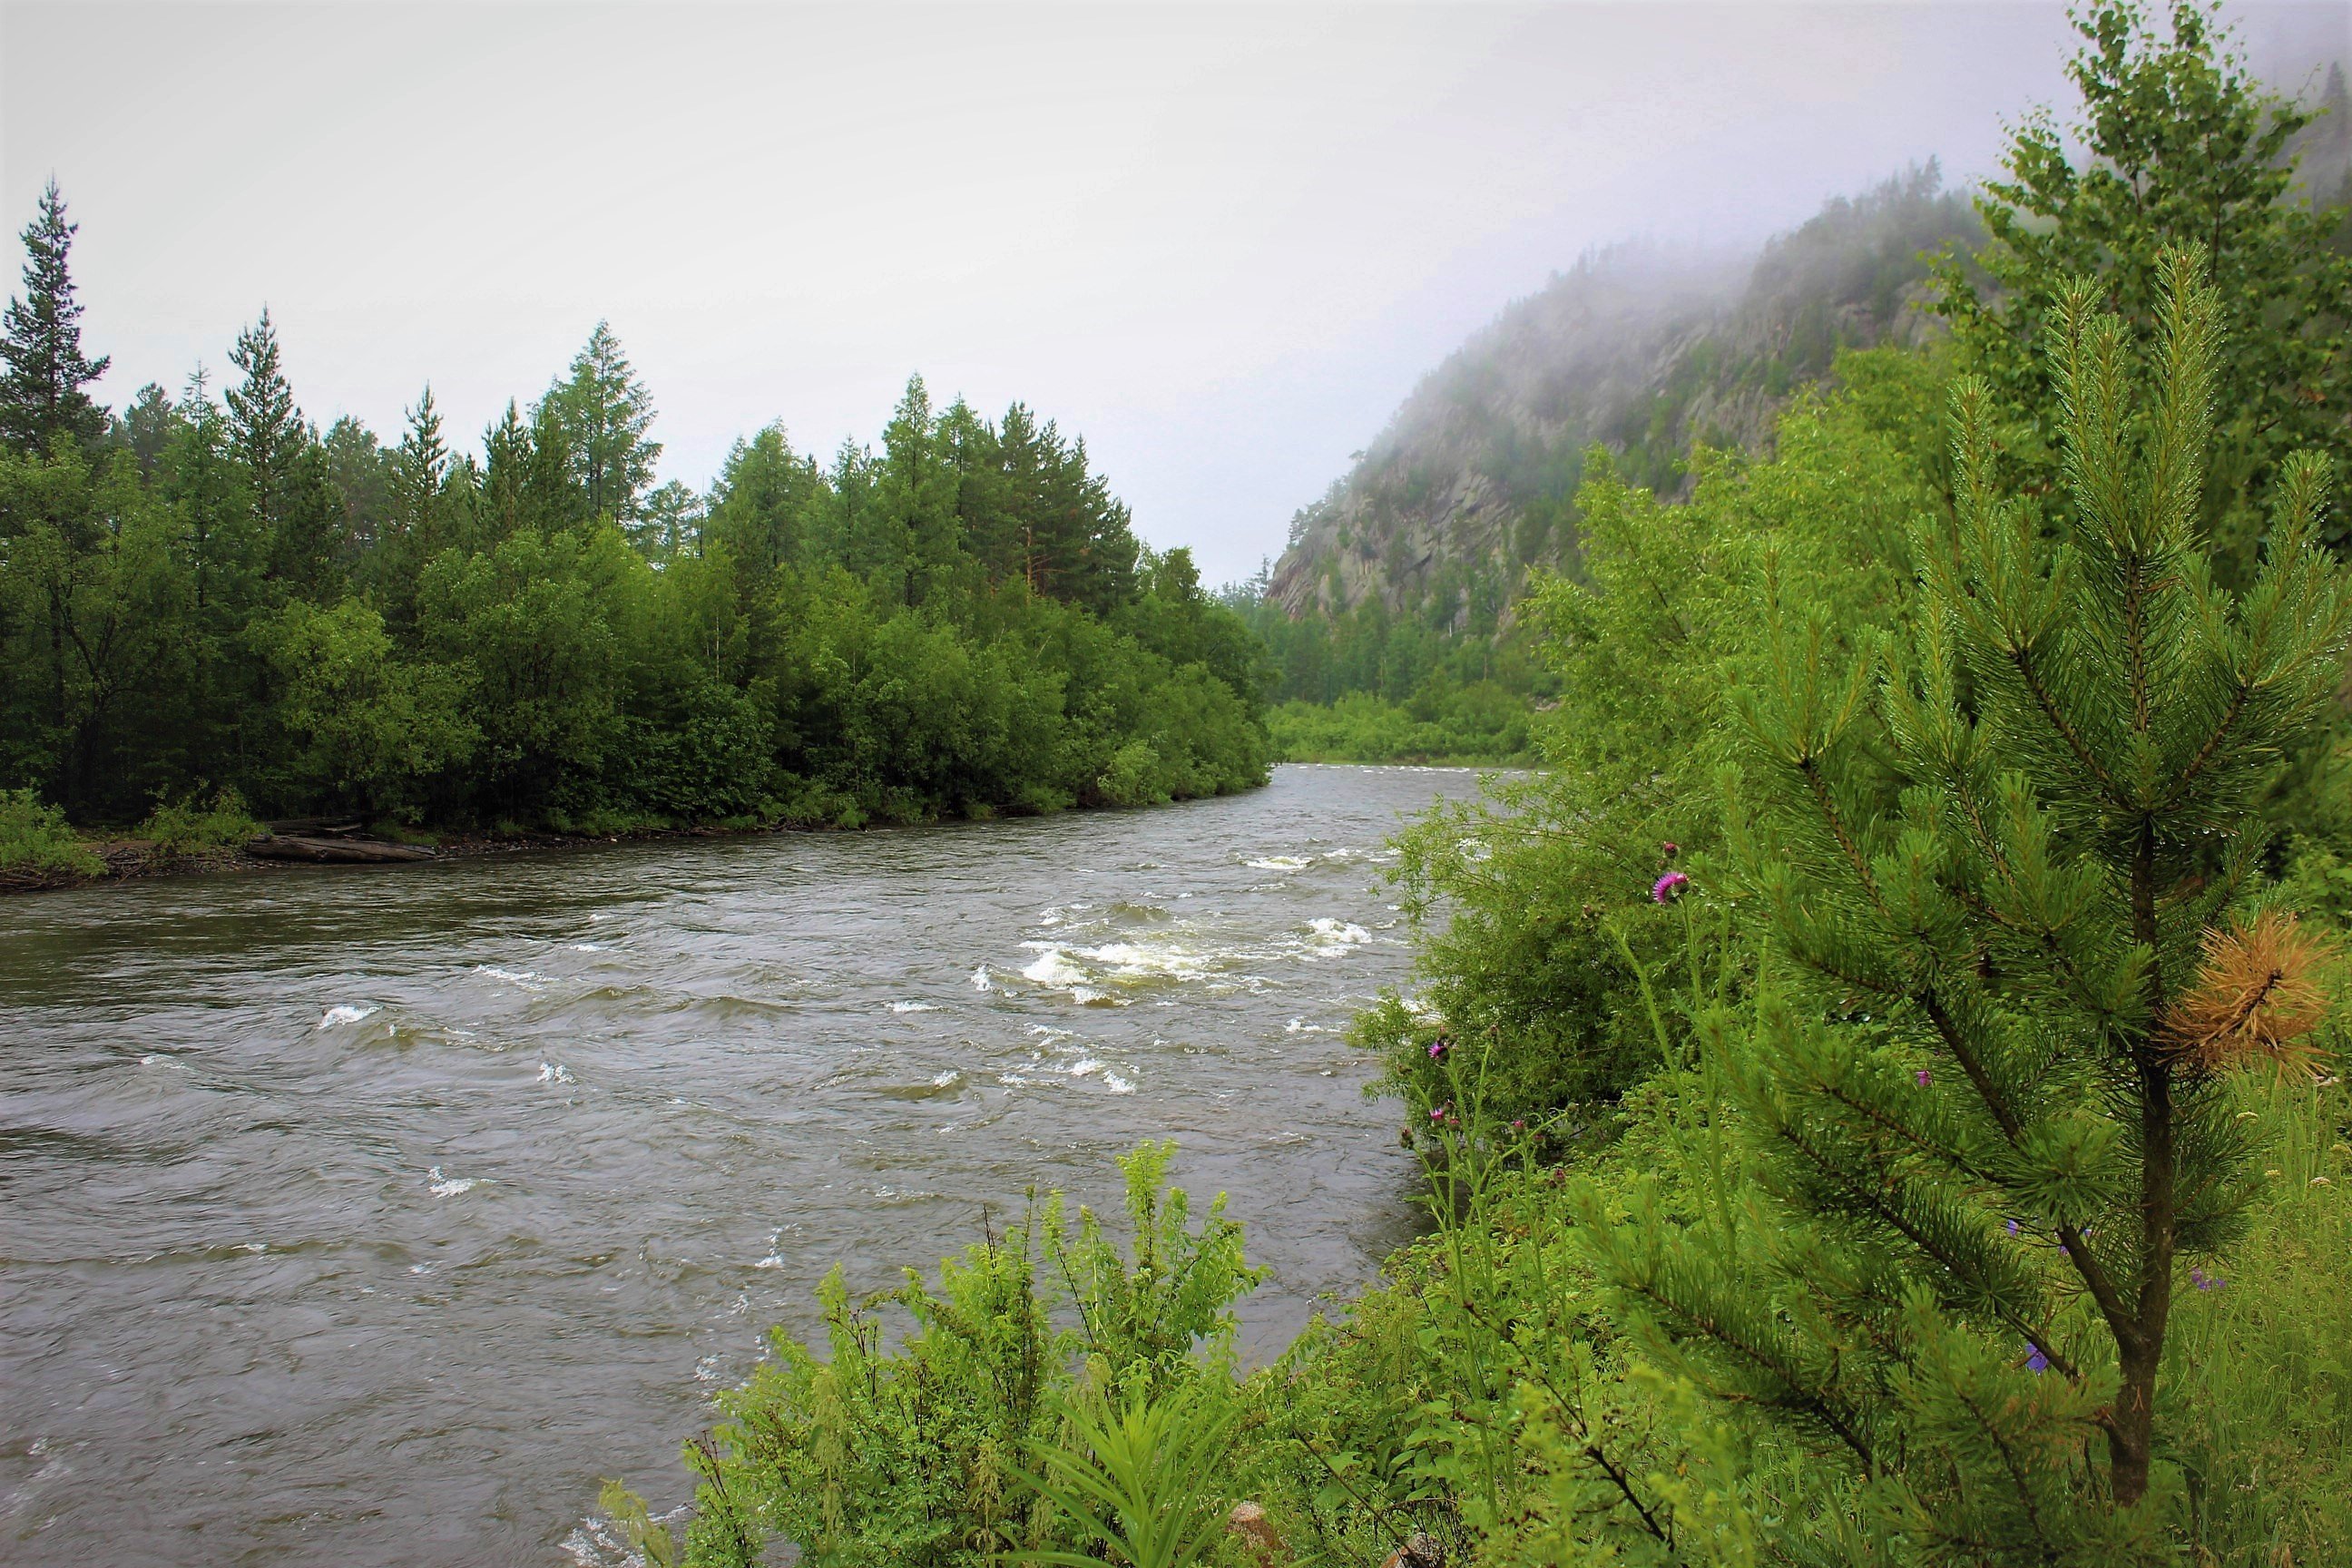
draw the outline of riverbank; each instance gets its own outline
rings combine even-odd
[[[1144,806],[1071,805],[1058,812],[989,813],[953,818],[936,816],[900,820],[792,819],[634,825],[600,831],[516,828],[497,832],[441,832],[376,822],[334,835],[348,845],[425,849],[430,854],[418,859],[330,861],[254,850],[265,839],[298,837],[308,823],[261,823],[237,816],[232,830],[213,829],[211,841],[195,842],[127,835],[85,839],[64,828],[61,819],[34,826],[28,832],[47,834],[16,862],[6,853],[9,839],[29,837],[26,828],[0,821],[0,894],[47,891],[168,877],[280,871],[335,863],[354,871],[563,847],[796,834],[826,834],[935,826],[948,820],[981,820],[1077,813],[1124,812],[1178,803],[1163,799]],[[1249,793],[1234,789],[1209,798]],[[1248,787],[1262,791],[1268,779]]]

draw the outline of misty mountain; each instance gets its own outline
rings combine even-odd
[[[1681,460],[1696,442],[1763,451],[1789,399],[1827,374],[1839,349],[1914,342],[1941,326],[1926,310],[1930,256],[1949,247],[1966,253],[1982,236],[1968,195],[1946,188],[1933,162],[1852,198],[1832,199],[1810,221],[1747,256],[1699,255],[1653,245],[1625,245],[1588,257],[1536,294],[1514,303],[1422,381],[1385,428],[1322,499],[1297,513],[1265,593],[1286,616],[1337,615],[1373,603],[1437,631],[1479,634],[1505,619],[1530,566],[1573,570],[1577,541],[1573,498],[1592,446],[1609,448],[1624,475],[1667,496],[1682,493]],[[2295,138],[2306,190],[2336,201],[2352,171],[2352,113],[2341,68],[2330,68],[2317,95],[2328,110]]]
[[[1748,257],[1696,255],[1651,245],[1622,246],[1587,258],[1535,295],[1514,303],[1424,379],[1347,475],[1297,517],[1268,590],[1289,615],[1342,612],[1378,597],[1391,609],[1466,630],[1475,599],[1514,594],[1527,566],[1570,566],[1576,543],[1572,499],[1592,445],[1609,447],[1630,477],[1670,493],[1681,482],[1675,465],[1694,441],[1759,449],[1791,395],[1826,374],[1838,349],[1914,338],[1930,328],[1920,303],[1928,269],[1921,253],[1973,242],[1979,229],[1966,197],[1945,189],[1932,163],[1853,199],[1836,199],[1805,225]]]

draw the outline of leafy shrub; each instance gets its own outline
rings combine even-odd
[[[233,789],[217,791],[207,803],[199,804],[194,795],[176,801],[162,801],[134,831],[134,837],[146,840],[158,859],[174,860],[234,849],[263,833],[262,826],[248,815],[242,799]]]
[[[1113,806],[1137,806],[1166,800],[1167,795],[1155,786],[1161,762],[1149,741],[1138,740],[1120,747],[1096,783],[1096,795],[1101,804]]]
[[[942,1262],[936,1289],[909,1268],[904,1285],[854,1301],[837,1268],[820,1288],[827,1353],[776,1330],[773,1359],[720,1401],[727,1420],[686,1456],[701,1480],[683,1561],[742,1568],[759,1563],[770,1537],[787,1539],[823,1561],[848,1565],[934,1564],[977,1568],[1003,1553],[1066,1551],[1081,1539],[1073,1521],[1021,1479],[1040,1453],[1065,1452],[1102,1419],[1103,1400],[1121,1409],[1170,1397],[1205,1377],[1230,1382],[1234,1301],[1261,1277],[1244,1261],[1241,1233],[1217,1197],[1195,1229],[1185,1193],[1162,1186],[1174,1143],[1145,1144],[1120,1161],[1133,1242],[1124,1256],[1088,1209],[1068,1222],[1060,1193],[1033,1198],[1021,1224]],[[887,1350],[882,1310],[894,1306],[908,1321],[899,1348]],[[625,1503],[616,1519],[643,1519]]]
[[[62,810],[43,804],[31,790],[0,791],[0,874],[15,879],[34,881],[101,876],[105,863],[68,827]]]
[[[1023,1486],[1050,1505],[1091,1551],[1034,1547],[1010,1553],[1010,1562],[1093,1568],[1105,1558],[1138,1568],[1188,1568],[1214,1553],[1226,1536],[1219,1462],[1234,1417],[1220,1389],[1204,1384],[1152,1399],[1134,1393],[1118,1407],[1097,1393],[1067,1408],[1068,1440],[1038,1447],[1039,1474],[1021,1476]]]

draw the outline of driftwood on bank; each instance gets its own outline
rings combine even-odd
[[[369,864],[410,862],[435,858],[434,851],[421,847],[359,838],[270,832],[247,843],[245,852],[256,858],[329,864]]]

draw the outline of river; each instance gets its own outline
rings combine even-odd
[[[1243,1306],[1245,1346],[1270,1354],[1315,1305],[1357,1289],[1412,1227],[1414,1168],[1396,1145],[1396,1109],[1361,1098],[1369,1066],[1342,1037],[1351,1012],[1410,967],[1384,868],[1399,817],[1475,790],[1475,774],[1445,769],[1282,767],[1263,792],[1158,809],[847,835],[793,835],[589,847],[386,868],[301,869],[163,880],[0,900],[0,1558],[85,1564],[566,1564],[610,1558],[594,1508],[600,1476],[624,1476],[659,1504],[685,1495],[678,1445],[709,1421],[709,1394],[747,1373],[767,1324],[814,1328],[814,1285],[838,1260],[855,1288],[877,1288],[964,1245],[1034,1183],[1117,1210],[1116,1154],[1153,1135],[1180,1140],[1174,1178],[1201,1195],[1224,1188],[1270,1280]]]

